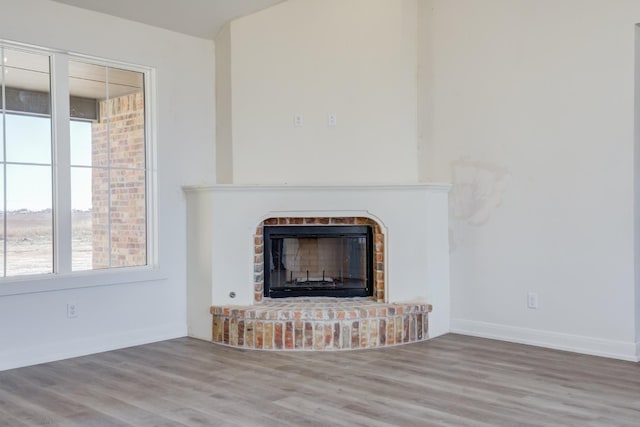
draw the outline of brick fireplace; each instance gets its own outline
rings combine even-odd
[[[232,305],[212,306],[211,311],[213,318],[212,341],[219,344],[242,348],[265,350],[341,350],[375,348],[421,341],[428,338],[428,314],[432,308],[430,304],[421,303],[386,304],[384,275],[385,257],[384,233],[380,224],[371,218],[354,216],[318,217],[296,217],[269,217],[258,225],[254,237],[254,305],[245,307]],[[282,261],[272,264],[266,256],[269,248],[265,246],[265,227],[276,227],[281,228],[314,228],[323,227],[338,230],[355,226],[370,227],[372,232],[372,291],[369,297],[352,298],[292,297],[277,299],[264,297],[265,276]],[[311,273],[319,276],[319,269]]]
[[[251,186],[223,185],[187,189],[189,240],[188,314],[190,335],[233,347],[267,350],[343,350],[381,347],[419,341],[448,332],[449,324],[447,194],[449,185],[416,184],[387,186]],[[352,225],[369,227],[372,231],[372,291],[370,296],[353,298],[315,297],[275,298],[265,297],[265,270],[275,268],[273,259],[265,266],[264,227],[338,227]],[[327,274],[332,266],[307,273],[306,284],[324,276],[341,276],[342,272]],[[289,272],[289,281],[294,282],[293,272]],[[281,269],[296,270],[288,264]]]

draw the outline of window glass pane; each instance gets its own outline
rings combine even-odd
[[[4,162],[4,127],[5,115],[3,111],[0,111],[0,162]]]
[[[6,243],[5,228],[5,224],[4,187],[4,155],[5,135],[4,131],[5,111],[5,89],[4,80],[6,73],[4,65],[8,58],[5,57],[5,49],[0,46],[0,163],[0,190],[0,277],[5,277],[5,249]]]
[[[92,224],[92,269],[98,269],[109,268],[111,265],[111,246],[109,230],[110,225],[109,220],[109,170],[100,168],[91,168],[91,198],[92,208],[91,212]]]
[[[111,205],[110,215],[111,227],[111,257],[112,267],[137,266],[146,265],[146,208],[145,185],[145,172],[141,170],[111,170],[111,177],[110,195]]]
[[[4,49],[4,81],[5,109],[9,114],[5,114],[6,146],[7,161],[14,162],[43,163],[51,164],[51,154],[50,93],[49,56],[27,52],[8,49]]]
[[[6,132],[6,139],[7,161],[12,162],[51,164],[51,122],[49,118],[27,115],[23,115],[5,114]]]
[[[108,97],[107,84],[107,67],[74,61],[69,61],[69,76],[71,131],[71,164],[89,166],[107,166],[108,118],[107,111],[101,111],[100,107]]]
[[[69,88],[71,97],[78,97],[88,99],[101,100],[107,97],[106,85],[107,73],[107,67],[103,65],[98,65],[75,61],[69,61]]]
[[[82,165],[145,168],[144,123],[144,77],[143,73],[71,61],[69,65],[70,71],[69,83],[70,87],[71,119],[92,120],[91,139],[85,137],[76,139],[72,129],[71,165]],[[92,153],[91,159],[86,156],[88,152]]]
[[[87,166],[92,164],[92,122],[72,120],[70,122],[70,141],[71,163],[73,165],[85,165]]]
[[[92,169],[88,168],[80,168],[74,167],[71,171],[72,233],[72,271],[89,270],[93,268],[93,255],[92,200],[93,195],[92,176]]]
[[[4,223],[5,219],[4,198],[4,164],[0,164],[0,277],[5,277],[4,265],[5,243],[5,234]]]
[[[91,269],[146,265],[146,197],[145,146],[144,73],[71,61],[70,66],[71,114],[71,165],[90,167],[83,170],[72,171],[72,196],[74,208],[73,270],[86,268],[87,259],[86,249],[91,242]],[[90,224],[87,212],[81,212],[80,206],[90,198],[91,209]],[[92,118],[88,100],[92,100],[96,108]],[[80,237],[90,229],[91,236]]]
[[[7,262],[7,276],[28,274],[49,273],[53,272],[53,241],[51,179],[51,167],[44,166],[6,165],[6,184],[7,248],[6,252]]]
[[[0,161],[4,161],[4,145],[5,141],[4,137],[5,107],[6,96],[5,87],[5,77],[7,73],[5,69],[5,63],[8,59],[5,55],[5,48],[0,47],[0,113]],[[4,260],[3,257],[0,261],[1,264],[4,264]]]
[[[109,68],[109,100],[108,104],[109,120],[110,166],[120,168],[145,168],[145,143],[143,73]]]

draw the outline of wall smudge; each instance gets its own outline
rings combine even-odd
[[[453,186],[450,196],[450,212],[453,219],[474,226],[481,226],[489,220],[493,211],[502,203],[510,179],[510,175],[507,169],[498,165],[487,162],[463,159],[452,162],[451,169]]]

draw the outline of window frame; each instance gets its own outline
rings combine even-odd
[[[157,155],[156,70],[152,67],[76,53],[57,50],[0,39],[0,45],[5,48],[25,51],[49,56],[50,70],[51,127],[52,141],[53,247],[53,273],[0,277],[0,296],[139,282],[166,278],[158,266],[157,175]],[[147,264],[143,266],[117,267],[78,271],[72,271],[72,224],[71,191],[69,76],[69,75],[69,60],[102,66],[122,69],[142,73],[144,77],[145,161],[146,182],[145,183]]]

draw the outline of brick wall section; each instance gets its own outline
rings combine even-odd
[[[212,339],[214,343],[243,348],[261,350],[301,350],[318,351],[364,349],[384,347],[421,341],[428,339],[428,314],[431,310],[431,305],[418,303],[394,304],[377,303],[367,298],[344,298],[340,299],[322,298],[287,298],[275,300],[268,300],[261,305],[245,307],[237,306],[215,306],[211,308],[213,319]]]
[[[144,94],[140,92],[100,102],[99,108],[99,120],[92,124],[92,213],[93,241],[93,268],[101,268],[146,265],[146,246],[145,153]],[[109,239],[111,243],[111,265],[109,265]],[[111,224],[111,233],[109,236],[109,220]],[[100,168],[109,166],[110,170]]]
[[[374,249],[373,260],[374,264],[373,268],[374,298],[377,302],[383,302],[385,297],[384,250],[384,235],[380,226],[377,222],[369,218],[361,217],[281,217],[265,219],[257,228],[254,237],[254,301],[258,302],[262,301],[264,288],[264,264],[263,225],[367,225],[373,228],[373,241]]]

